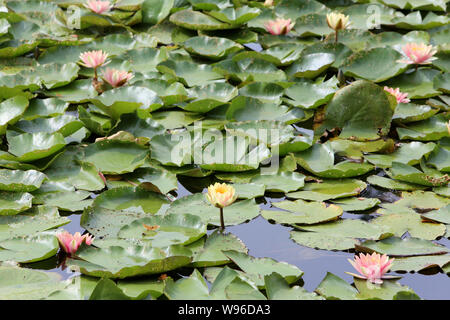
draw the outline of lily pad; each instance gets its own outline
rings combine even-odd
[[[286,71],[289,76],[294,77],[300,77],[309,79],[314,78],[322,73],[326,70],[333,64],[335,60],[335,56],[333,54],[325,53],[310,53],[312,54],[305,55],[300,58],[298,62],[293,63]]]
[[[215,231],[203,241],[201,240],[190,245],[189,248],[193,251],[194,255],[192,266],[195,267],[208,267],[221,265],[229,263],[231,261],[222,251],[233,250],[239,252],[247,253],[248,250],[242,242],[242,241],[232,234],[231,233],[225,234]]]
[[[154,111],[162,107],[162,101],[153,90],[143,87],[125,86],[107,91],[101,95],[91,100],[96,106],[115,119],[119,119],[122,114],[128,113],[141,112],[146,113]]]
[[[345,75],[356,77],[377,82],[381,82],[394,77],[404,72],[408,67],[408,65],[396,62],[401,59],[402,55],[395,50],[390,48],[375,48],[367,51],[361,51],[356,53],[349,57],[343,65],[342,69]]]
[[[124,142],[117,140],[103,140],[90,145],[86,147],[84,161],[92,163],[104,174],[121,174],[134,171],[138,167],[142,166],[148,154],[148,149],[135,143],[128,142]]]
[[[403,239],[396,237],[392,237],[379,241],[368,240],[359,245],[356,246],[356,250],[370,253],[375,251],[381,254],[386,254],[393,257],[413,256],[432,255],[436,255],[448,253],[449,251],[446,247],[432,242],[428,240],[413,238],[407,238]]]
[[[243,46],[231,40],[225,38],[215,37],[201,36],[193,37],[184,42],[184,46],[186,50],[194,54],[214,60],[218,60],[243,49]]]
[[[299,286],[290,287],[280,274],[274,272],[270,275],[265,275],[265,287],[267,295],[269,300],[322,300],[325,299],[321,297],[314,293],[310,293],[305,289]]]
[[[23,171],[19,170],[14,170],[0,169],[0,190],[11,191],[28,192],[33,191],[39,188],[46,177],[44,174],[38,171],[34,170]]]
[[[211,205],[206,198],[205,194],[199,193],[175,200],[165,214],[190,214],[197,215],[201,218],[203,222],[213,225],[218,226],[220,225],[220,218],[219,209]],[[256,204],[254,199],[249,199],[236,202],[224,209],[224,219],[225,225],[236,225],[253,219],[259,215],[259,206]]]
[[[185,245],[194,242],[206,234],[206,226],[198,216],[186,214],[187,215],[178,214],[174,215],[157,216],[140,218],[121,228],[118,234],[118,238],[133,239],[142,239],[153,247],[165,247],[176,244],[179,245]]]
[[[164,248],[154,248],[138,246],[133,246],[126,249],[116,246],[101,249],[83,245],[77,252],[77,257],[82,260],[69,259],[65,262],[69,268],[79,268],[80,272],[87,275],[96,277],[122,279],[130,277],[144,275],[159,274],[170,271],[189,264],[192,258],[191,251],[185,248],[177,246],[172,246]]]
[[[22,263],[29,263],[47,259],[55,255],[60,247],[57,239],[54,235],[48,234],[39,234],[22,238],[13,238],[6,240],[0,242],[0,261],[14,261]]]
[[[273,203],[273,206],[277,208],[286,210],[288,211],[268,210],[262,211],[262,215],[265,219],[274,221],[283,224],[313,224],[331,221],[337,219],[342,215],[343,211],[339,206],[332,204],[328,206],[323,202],[308,202],[301,200],[294,201],[284,201]]]
[[[14,215],[31,208],[32,204],[32,200],[33,196],[29,193],[25,192],[13,192],[1,191],[0,194],[1,195],[0,200],[0,215]]]
[[[363,181],[351,179],[338,179],[336,180],[327,180],[322,182],[310,183],[306,183],[303,189],[299,191],[287,194],[288,198],[301,199],[307,200],[322,201],[333,199],[343,198],[357,195],[363,191],[367,186]]]
[[[336,127],[342,129],[340,136],[342,138],[356,137],[360,140],[369,139],[377,139],[380,132],[386,134],[389,129],[393,111],[391,104],[384,90],[380,87],[370,82],[363,80],[353,82],[353,83],[337,91],[335,95],[325,109],[324,122],[314,131],[322,133],[325,129],[331,130]]]

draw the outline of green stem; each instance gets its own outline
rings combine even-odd
[[[220,216],[221,228],[220,228],[222,232],[225,228],[224,219],[223,212],[223,208],[220,208]]]
[[[338,30],[335,30],[335,42],[337,45],[338,41]]]

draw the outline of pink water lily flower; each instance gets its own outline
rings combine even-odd
[[[108,83],[115,88],[123,85],[132,78],[133,78],[133,74],[125,71],[122,71],[114,69],[108,69],[104,72],[103,77],[103,79]]]
[[[271,33],[273,35],[284,35],[289,33],[295,24],[296,23],[291,23],[291,19],[284,19],[278,18],[275,20],[271,20],[264,24],[267,31]]]
[[[83,235],[83,236],[78,232],[77,232],[73,235],[66,231],[65,231],[58,234],[57,235],[58,240],[61,247],[68,255],[71,255],[75,253],[83,242],[84,241],[87,245],[91,245],[94,239],[91,235],[87,234]]]
[[[96,68],[108,63],[105,63],[109,55],[101,50],[96,50],[98,51],[90,51],[80,54],[80,59],[81,59],[83,63],[79,63],[85,67],[97,69]]]
[[[101,14],[108,11],[112,8],[110,1],[90,0],[88,0],[87,3],[86,5],[85,3],[85,7],[98,14]]]
[[[402,93],[399,88],[394,89],[386,86],[385,85],[384,90],[388,92],[396,97],[397,103],[409,103],[410,101],[411,100],[407,98],[408,94],[409,93]]]
[[[437,50],[431,45],[428,46],[422,43],[419,44],[415,43],[409,43],[402,47],[403,52],[407,59],[405,60],[397,60],[401,63],[422,65],[429,64],[433,61],[437,59],[436,57],[432,57],[437,53]]]
[[[377,284],[382,284],[383,282],[382,278],[388,271],[391,266],[394,259],[390,259],[386,254],[382,255],[374,252],[371,256],[370,254],[365,255],[361,253],[360,255],[355,257],[354,261],[347,259],[352,265],[360,274],[347,273],[362,279],[366,279],[371,282]]]

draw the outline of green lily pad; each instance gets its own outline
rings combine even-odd
[[[333,300],[339,299],[340,300],[355,300],[358,293],[358,290],[349,284],[344,280],[333,274],[333,273],[328,272],[324,278],[315,290],[315,292],[319,293],[320,295],[325,297],[326,299]]]
[[[232,86],[227,83],[213,83],[204,86],[194,87],[188,90],[188,96],[195,97],[193,101],[182,107],[184,110],[193,112],[202,113],[206,113],[219,106],[225,104],[238,95],[238,90]]]
[[[280,274],[274,272],[270,275],[265,275],[265,289],[269,300],[325,300],[321,297],[315,293],[311,293],[302,287],[296,286],[290,287]]]
[[[165,1],[163,0],[144,0],[142,3],[142,19],[144,23],[157,24],[163,20],[169,15],[170,11],[174,5],[174,0]]]
[[[220,225],[220,214],[219,209],[211,205],[206,198],[205,194],[199,193],[188,196],[175,200],[165,214],[190,214],[197,215],[201,218],[203,222],[213,225],[218,226]],[[259,215],[259,206],[256,204],[254,199],[249,199],[236,202],[224,209],[224,219],[225,225],[236,225],[253,219]]]
[[[446,206],[441,208],[440,209],[431,211],[421,215],[424,217],[427,219],[447,224],[450,224],[450,204]]]
[[[196,30],[223,30],[233,28],[235,28],[235,26],[229,24],[218,20],[208,15],[202,13],[198,11],[188,10],[182,10],[175,13],[170,16],[170,21],[174,24],[182,27],[187,29]]]
[[[397,150],[390,154],[370,154],[365,156],[364,158],[371,163],[379,167],[383,168],[387,168],[391,167],[393,162],[397,162],[410,165],[414,165],[419,163],[421,158],[428,155],[435,149],[436,145],[433,143],[424,143],[416,141],[413,141],[409,143],[400,143]]]
[[[295,282],[303,276],[303,271],[296,267],[285,262],[278,262],[270,258],[254,258],[244,253],[231,250],[223,252],[229,258],[244,272],[244,276],[255,283],[259,287],[264,287],[264,276],[272,274],[274,272],[280,274],[285,281],[290,284]]]
[[[161,72],[176,77],[180,81],[190,87],[194,86],[198,86],[205,85],[209,83],[214,80],[221,79],[222,75],[218,73],[213,70],[212,66],[205,64],[198,64],[187,60],[181,61],[168,60],[158,64],[157,69]]]
[[[46,192],[34,193],[33,204],[42,204],[48,206],[54,206],[59,208],[59,209],[72,212],[81,211],[92,204],[93,199],[85,199],[90,196],[90,192],[84,191],[78,190],[80,191],[61,191],[53,192],[55,191]]]
[[[345,198],[331,201],[340,207],[345,211],[349,212],[356,211],[362,211],[374,208],[376,206],[382,202],[379,199],[375,198],[359,198],[354,197],[350,198]]]
[[[246,6],[241,6],[235,9],[231,7],[223,9],[216,11],[210,11],[208,14],[219,20],[230,24],[234,26],[241,25],[255,18],[260,14],[260,10],[258,8],[254,8]]]
[[[125,249],[118,246],[113,246],[106,248],[95,248],[91,246],[82,245],[77,252],[77,257],[82,260],[69,259],[65,262],[69,268],[78,268],[82,274],[96,277],[122,279],[135,276],[158,274],[170,271],[189,264],[192,258],[191,251],[185,248],[177,246],[172,246],[164,248],[156,248],[137,246],[132,246]]]
[[[39,235],[29,236],[22,238],[13,238],[6,240],[0,242],[0,261],[14,261],[22,263],[29,263],[47,259],[55,255],[60,247],[57,239],[54,235],[48,234],[37,234]]]
[[[427,119],[431,117],[439,111],[438,109],[427,105],[421,105],[410,103],[401,103],[396,106],[395,112],[393,116],[393,120],[399,121],[403,123],[413,122]]]
[[[375,175],[374,175],[367,177],[366,181],[370,184],[379,187],[386,189],[396,190],[401,191],[411,191],[424,189],[425,187],[423,186],[410,183],[387,178]]]
[[[32,204],[32,200],[33,196],[29,193],[25,192],[14,192],[0,191],[0,215],[14,215],[31,208]]]
[[[92,163],[104,174],[120,174],[134,171],[138,167],[142,166],[148,154],[148,149],[135,143],[119,141],[120,140],[103,140],[90,145],[83,151],[85,152],[84,161]]]
[[[331,221],[339,218],[343,212],[342,208],[333,204],[328,206],[323,202],[309,202],[301,200],[297,200],[295,201],[284,201],[273,203],[273,206],[288,211],[268,210],[263,210],[261,214],[265,219],[274,221],[281,224],[313,224]]]
[[[351,76],[376,82],[381,82],[394,77],[404,72],[408,68],[408,64],[403,64],[396,62],[402,58],[401,54],[395,50],[390,48],[376,48],[366,51],[361,51],[354,54],[347,59],[344,63],[342,69],[345,75]]]
[[[70,219],[66,217],[61,217],[58,212],[57,208],[53,207],[40,206],[36,206],[28,211],[12,216],[0,216],[0,241],[8,239],[21,237],[34,234],[64,225],[70,222]]]
[[[283,94],[284,88],[274,83],[254,82],[246,85],[239,89],[239,95],[243,96],[257,99],[264,103],[278,103],[282,101],[280,99]]]
[[[334,77],[324,82],[323,81],[314,82],[306,80],[299,81],[285,90],[285,95],[290,98],[285,100],[285,101],[297,107],[308,109],[313,109],[325,104],[330,101],[334,94],[337,90],[337,79]]]
[[[0,269],[0,298],[3,300],[34,300],[46,298],[52,293],[63,288],[67,285],[60,281],[60,275],[56,273],[17,267],[1,266]]]
[[[380,285],[374,285],[368,281],[361,279],[354,278],[355,285],[359,292],[357,296],[358,299],[366,299],[373,300],[371,299],[384,300],[392,300],[401,299],[401,294],[408,294],[409,299],[420,300],[420,298],[409,287],[400,285],[400,284],[392,280],[386,280]]]
[[[277,172],[279,173],[264,175],[259,175],[251,179],[250,182],[258,184],[265,185],[266,191],[273,192],[281,192],[285,193],[295,191],[303,187],[304,183],[305,175],[295,172]]]
[[[357,195],[363,191],[367,186],[363,181],[352,179],[338,179],[336,180],[327,180],[322,182],[310,183],[306,183],[303,189],[299,191],[287,194],[287,198],[302,199],[306,200],[323,201],[333,199],[343,198]]]
[[[301,232],[297,231],[290,231],[290,237],[291,239],[301,245],[324,250],[343,250],[352,249],[361,242],[357,239],[379,239],[389,235],[387,228],[368,223],[361,220],[345,219],[323,224],[307,226],[302,226],[292,225],[295,227],[302,230]]]
[[[157,216],[140,218],[127,225],[123,226],[118,233],[118,238],[133,239],[142,239],[153,247],[164,247],[176,244],[179,245],[185,245],[194,242],[206,234],[206,226],[198,216],[188,214],[184,215],[180,214],[174,215]]]
[[[421,191],[415,191],[411,192],[402,192],[402,198],[395,203],[399,205],[415,209],[439,209],[445,206],[450,203],[450,199],[443,197],[439,196],[433,192]]]
[[[233,59],[228,59],[218,63],[214,64],[213,69],[216,72],[222,74],[226,77],[238,82],[246,82],[250,81],[265,82],[271,82],[282,81],[286,79],[285,73],[274,65],[264,60],[256,58],[247,58],[236,61]]]
[[[446,265],[450,262],[450,255],[437,255],[435,256],[424,256],[402,257],[397,257],[392,265],[390,269],[393,271],[397,271],[416,272],[428,269],[437,267],[441,268]]]
[[[353,136],[363,140],[377,139],[379,136],[379,132],[387,134],[393,113],[390,100],[383,89],[373,83],[363,80],[353,82],[353,83],[337,91],[333,98],[326,107],[325,112],[324,121],[315,131],[320,134],[326,129],[330,130],[337,127],[342,129],[340,136],[342,138],[349,138]]]
[[[81,103],[86,102],[93,98],[97,97],[98,94],[92,84],[92,80],[88,79],[84,79],[82,80],[76,80],[72,82],[68,85],[47,91],[46,95],[57,98],[63,101],[73,103]]]
[[[31,100],[28,107],[23,114],[22,117],[23,120],[33,120],[37,118],[46,117],[52,117],[64,114],[66,110],[69,106],[69,104],[60,99],[54,98],[48,98],[46,99],[35,99]]]
[[[391,139],[379,139],[371,141],[357,141],[346,139],[333,139],[330,143],[332,149],[337,155],[352,159],[358,160],[362,161],[364,154],[371,152],[386,152],[390,150],[394,147],[395,142]]]
[[[298,62],[293,63],[286,71],[289,76],[294,77],[300,77],[309,79],[314,78],[322,73],[326,70],[333,64],[335,60],[335,56],[333,54],[325,53],[312,53],[307,55],[303,55]]]
[[[43,173],[35,170],[30,170],[26,171],[16,170],[0,169],[0,190],[22,192],[28,192],[33,191],[39,188],[46,177]]]
[[[374,169],[373,165],[366,163],[357,163],[349,161],[344,161],[334,165],[334,153],[329,142],[324,144],[316,144],[304,151],[300,152],[294,154],[297,163],[305,169],[320,177],[329,178],[347,178],[362,175]]]
[[[253,283],[241,275],[238,271],[226,267],[220,270],[214,280],[210,290],[209,291],[207,283],[196,268],[189,278],[178,279],[175,283],[171,280],[167,281],[164,292],[168,299],[175,300],[185,299],[196,300],[207,300],[212,299],[229,300],[266,300],[265,296],[260,292]]]
[[[386,254],[390,256],[396,257],[411,256],[434,255],[444,254],[450,251],[444,246],[436,244],[431,241],[422,239],[412,238],[407,238],[403,239],[396,237],[391,237],[380,241],[368,240],[356,246],[356,250],[364,252],[377,252],[381,254]]]
[[[149,296],[153,299],[156,299],[162,295],[164,291],[164,282],[160,280],[148,279],[129,279],[125,280],[121,280],[117,281],[117,287],[122,290],[125,295],[135,300],[141,300]]]
[[[155,92],[145,87],[125,86],[107,91],[101,95],[91,100],[96,106],[115,119],[119,119],[122,114],[138,112],[151,112],[161,108],[163,103],[161,99],[157,96]]]
[[[441,114],[438,114],[427,119],[409,124],[405,127],[397,128],[398,135],[401,140],[405,140],[410,139],[410,140],[431,141],[439,140],[444,137],[449,137],[447,126],[448,121],[447,117]]]
[[[17,122],[14,126],[14,128],[20,131],[28,133],[37,133],[42,132],[53,133],[57,132],[62,134],[65,138],[66,137],[71,135],[83,127],[83,123],[74,116],[68,115],[61,115],[56,117],[48,118],[39,118],[32,120],[24,120]]]
[[[202,150],[201,158],[197,161],[202,169],[229,172],[238,172],[256,169],[259,167],[260,163],[269,158],[271,154],[269,149],[263,144],[258,145],[251,150],[249,140],[243,137],[228,136],[224,139],[220,133],[213,132],[217,134],[208,136],[210,142],[214,137],[214,143],[211,143]],[[235,151],[230,153],[230,150]]]
[[[29,103],[27,98],[21,95],[8,99],[0,103],[0,134],[5,134],[6,130],[8,124],[13,124],[18,121],[27,108]]]
[[[195,267],[208,267],[221,265],[229,263],[231,261],[222,251],[233,250],[238,252],[242,252],[246,254],[248,250],[242,242],[242,241],[232,234],[231,233],[225,234],[215,231],[203,241],[203,240],[198,241],[190,245],[189,248],[193,251],[194,255],[192,266]]]
[[[428,240],[433,240],[445,234],[446,230],[445,225],[437,223],[428,222],[424,222],[419,214],[415,213],[389,213],[391,214],[386,214],[371,220],[373,224],[388,228],[390,232],[396,236],[401,237],[407,232],[413,237]]]
[[[444,175],[438,171],[430,168],[427,171],[423,172],[419,170],[414,167],[407,165],[401,163],[393,162],[392,168],[390,174],[393,178],[398,180],[421,185],[428,186],[443,186],[448,184],[450,180],[449,175]]]
[[[193,37],[184,42],[184,46],[187,51],[193,54],[208,58],[214,60],[219,60],[229,55],[237,52],[243,49],[243,46],[231,40],[225,38],[215,37],[201,36]]]
[[[154,192],[148,191],[141,187],[118,187],[101,193],[94,201],[94,206],[105,208],[111,210],[120,210],[140,213],[141,212],[155,214],[165,205],[169,203],[167,199],[162,195]]]
[[[298,108],[290,108],[284,105],[280,105],[276,103],[261,103],[261,101],[255,98],[239,96],[233,100],[226,113],[226,118],[229,120],[243,121],[258,120],[268,120],[281,121],[287,124],[295,123],[301,121],[306,120],[312,116],[312,112],[306,112],[302,109]]]
[[[25,162],[29,162],[47,157],[54,154],[60,150],[66,145],[64,137],[61,133],[51,133],[40,132],[36,133],[26,133],[15,135],[7,135],[9,147],[8,151],[15,156],[16,156],[18,161]]]
[[[395,88],[399,88],[401,92],[408,93],[408,98],[413,99],[422,99],[437,96],[442,92],[435,90],[434,87],[433,80],[440,72],[437,70],[426,68],[421,68],[416,71],[411,73],[405,73],[389,80],[383,83],[385,85],[389,87]]]

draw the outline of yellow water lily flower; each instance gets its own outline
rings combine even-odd
[[[349,16],[347,16],[341,13],[332,12],[332,13],[327,14],[326,19],[327,19],[327,23],[330,28],[336,31],[346,29],[350,24],[349,20]]]
[[[225,183],[216,183],[208,187],[207,199],[215,206],[219,208],[223,208],[228,206],[232,204],[236,200],[237,196],[234,187],[230,186]]]

